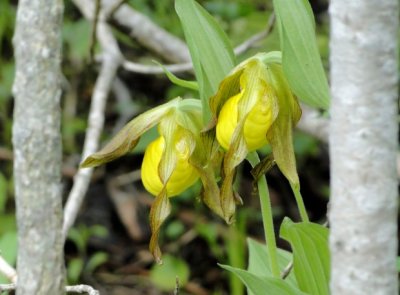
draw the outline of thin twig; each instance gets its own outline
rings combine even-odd
[[[122,64],[122,66],[125,70],[137,73],[149,75],[157,74],[161,74],[165,72],[164,71],[160,66],[156,65],[146,65],[125,60]],[[167,65],[165,67],[167,70],[173,73],[188,72],[193,70],[193,67],[192,62],[186,62],[188,63],[183,63]]]
[[[88,285],[79,284],[81,285],[70,286],[66,286],[65,289],[66,292],[85,293],[87,293],[90,295],[100,295],[99,291]]]
[[[101,0],[96,0],[95,3],[94,19],[93,20],[91,38],[90,42],[89,55],[89,62],[91,63],[93,62],[94,52],[96,42],[97,26],[100,12],[101,4]]]
[[[14,283],[16,282],[17,278],[17,274],[15,269],[1,256],[0,257],[0,273],[1,273],[10,281]]]
[[[254,47],[255,44],[263,39],[265,39],[272,31],[274,27],[275,23],[275,14],[273,13],[269,16],[267,27],[262,31],[254,35],[239,45],[234,49],[235,54],[238,55],[242,54],[251,48]]]

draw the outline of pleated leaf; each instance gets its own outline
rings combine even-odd
[[[330,99],[328,82],[323,68],[318,49],[315,34],[315,24],[310,6],[308,1],[302,0],[273,0],[279,30],[282,54],[282,61],[284,72],[294,93],[298,96],[300,100],[311,106],[324,109],[328,109]]]
[[[252,239],[248,239],[249,259],[248,271],[254,274],[261,276],[273,276],[269,261],[270,261],[266,245],[258,242]],[[282,249],[278,249],[278,259],[279,269],[282,271],[289,265],[293,258],[292,253],[289,252]],[[296,279],[293,272],[290,272],[288,276],[284,280],[294,287],[297,287]]]
[[[175,0],[175,8],[182,24],[185,36],[190,52],[197,80],[199,84],[199,90],[203,105],[203,110],[204,122],[208,122],[210,118],[210,110],[208,100],[216,91],[220,82],[229,72],[235,66],[235,58],[232,46],[226,35],[212,16],[194,0]]]
[[[236,268],[226,265],[219,265],[223,268],[233,273],[239,277],[246,286],[249,292],[255,295],[307,295],[304,293],[289,284],[284,280],[276,278],[256,275],[248,271]]]
[[[294,264],[293,269],[299,288],[303,291],[311,295],[329,295],[330,259],[328,245],[328,229],[318,224],[306,222],[298,223],[293,223],[289,218],[285,218],[281,226],[280,233],[281,237],[288,241],[290,243],[293,250]]]

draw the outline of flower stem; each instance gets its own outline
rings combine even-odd
[[[300,186],[297,184],[291,184],[291,187],[294,194],[299,211],[301,219],[304,222],[309,222],[309,218],[304,204],[302,196],[301,197]]]
[[[275,234],[274,230],[272,210],[266,177],[261,175],[257,182],[259,195],[260,199],[263,223],[264,231],[271,270],[274,277],[278,278],[280,277],[280,273],[277,256],[277,250]],[[256,152],[252,152],[248,154],[247,159],[252,166],[254,168],[260,161],[258,154]]]

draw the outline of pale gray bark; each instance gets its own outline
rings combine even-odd
[[[397,180],[396,167],[398,126],[397,83],[398,79],[397,66],[397,36],[399,24],[398,0],[353,0],[332,0],[330,9],[331,21],[331,72],[332,94],[330,142],[331,166],[331,207],[329,216],[331,228],[330,241],[332,259],[331,288],[332,295],[381,295],[398,294],[398,279],[396,269],[397,243]]]
[[[60,85],[61,39],[60,35],[62,22],[63,0],[20,0],[18,5],[16,29],[14,39],[16,66],[16,75],[13,89],[15,97],[14,119],[13,132],[15,193],[16,198],[19,248],[17,261],[18,271],[17,295],[62,294],[64,289],[63,268],[63,242],[61,233],[62,221],[61,174],[62,160],[60,130],[60,112],[59,108],[61,90]]]

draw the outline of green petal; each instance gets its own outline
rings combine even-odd
[[[135,147],[139,140],[141,135],[157,124],[172,108],[176,107],[177,104],[182,98],[177,98],[150,110],[138,116],[131,121],[111,139],[112,140],[99,151],[86,158],[80,166],[84,168],[91,167],[95,167],[113,160],[129,152]]]

